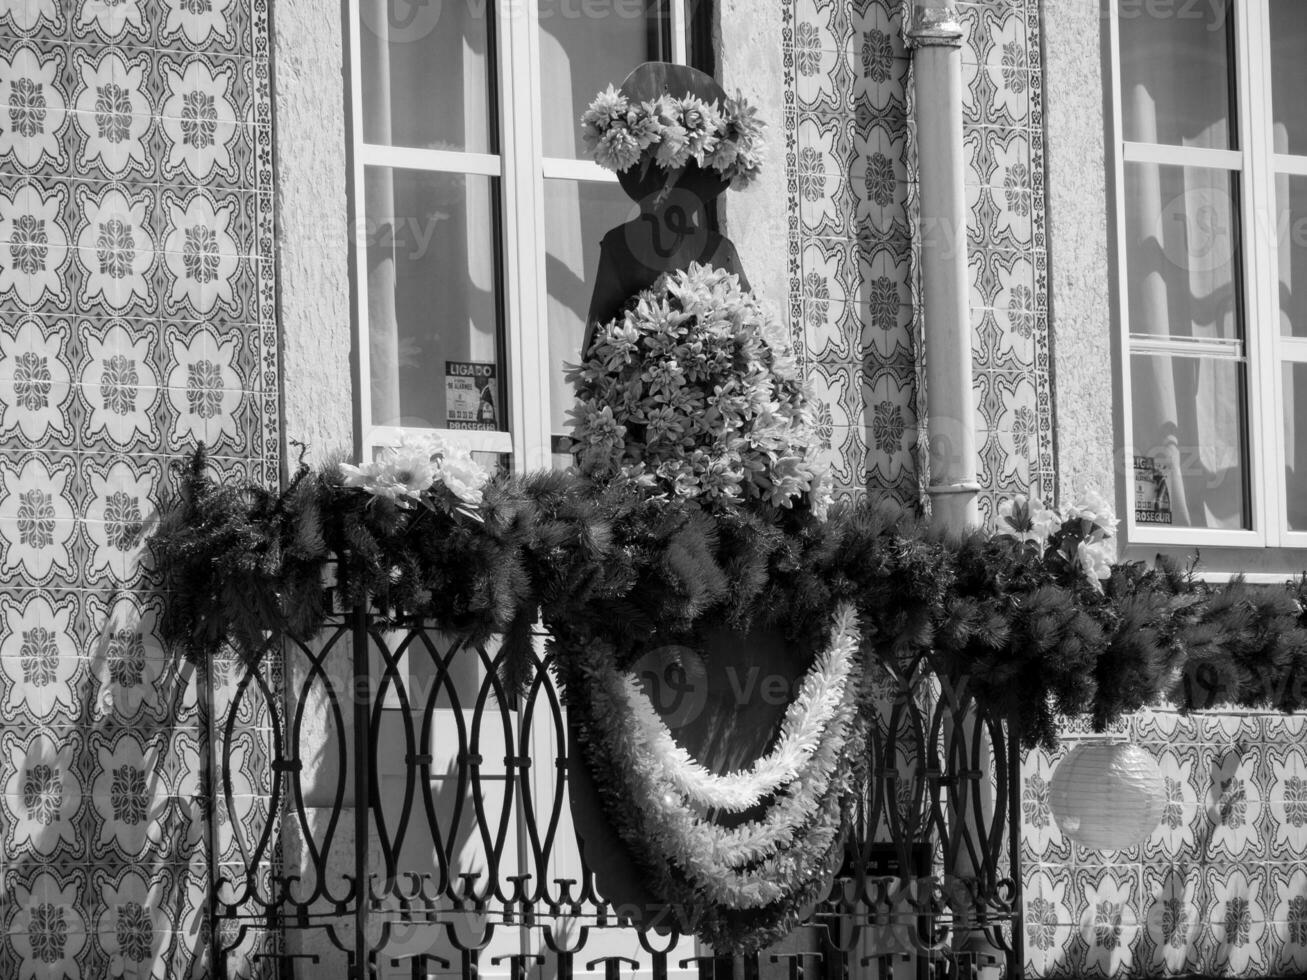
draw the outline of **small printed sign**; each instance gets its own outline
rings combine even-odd
[[[1168,525],[1172,524],[1171,498],[1165,465],[1149,457],[1136,455],[1134,463],[1135,505],[1136,522],[1141,524]]]
[[[499,429],[497,398],[496,367],[495,363],[459,361],[446,361],[445,380],[447,427],[451,429],[495,431]]]

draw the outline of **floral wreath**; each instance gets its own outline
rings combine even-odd
[[[672,174],[684,169],[690,161],[717,172],[735,190],[748,186],[761,172],[763,124],[754,109],[740,93],[721,102],[708,102],[690,93],[680,97],[664,94],[648,101],[633,101],[611,85],[603,93],[598,94],[581,117],[584,143],[598,165],[620,174],[643,162],[645,170],[652,164]]]
[[[696,910],[695,933],[714,947],[755,952],[791,931],[803,907],[817,899],[841,860],[853,795],[859,784],[867,728],[861,711],[864,664],[855,609],[846,603],[835,612],[830,645],[816,657],[786,711],[772,749],[746,770],[717,775],[693,760],[656,713],[634,675],[615,667],[612,645],[600,640],[569,649],[570,681],[565,687],[570,714],[577,723],[580,743],[613,826],[661,898]],[[716,814],[739,814],[760,811],[754,818],[731,828],[715,822]]]

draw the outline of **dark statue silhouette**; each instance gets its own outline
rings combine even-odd
[[[653,285],[662,274],[686,269],[694,261],[737,274],[744,289],[750,288],[732,241],[709,227],[709,204],[726,190],[729,184],[720,175],[691,161],[682,169],[671,174],[655,165],[641,163],[617,175],[622,188],[641,207],[639,216],[608,231],[603,239],[581,355],[587,355],[597,327],[615,318],[635,295]],[[690,93],[707,102],[725,102],[725,91],[712,77],[686,66],[651,61],[636,68],[624,81],[620,90],[631,102],[650,101],[665,93],[679,97]]]

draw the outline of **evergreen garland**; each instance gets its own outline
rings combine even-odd
[[[1025,746],[1055,744],[1059,716],[1087,715],[1099,731],[1129,712],[1165,699],[1185,711],[1228,705],[1293,711],[1307,708],[1307,579],[1280,587],[1205,584],[1169,563],[1116,565],[1099,588],[1069,561],[1077,543],[1058,532],[1044,549],[1017,535],[942,537],[891,505],[870,499],[834,506],[825,522],[798,508],[767,520],[746,512],[709,513],[692,502],[649,498],[630,486],[599,486],[565,472],[495,477],[486,485],[477,520],[456,509],[411,509],[346,486],[339,465],[300,469],[282,493],[214,482],[202,447],[183,467],[181,493],[167,504],[152,546],[168,597],[162,630],[189,658],[201,662],[226,644],[255,663],[278,637],[309,639],[325,621],[322,574],[334,557],[342,596],[390,624],[422,622],[480,640],[497,633],[506,637],[505,682],[520,691],[532,678],[531,629],[541,621],[565,651],[604,641],[623,670],[651,646],[691,641],[702,624],[774,628],[803,649],[827,644],[833,613],[844,601],[855,605],[867,648],[888,659],[927,650],[938,674],[968,683],[982,711],[1015,725]]]

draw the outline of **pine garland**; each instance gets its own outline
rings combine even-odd
[[[941,537],[895,507],[869,499],[834,507],[824,523],[803,510],[782,512],[773,522],[745,512],[709,513],[692,502],[648,499],[632,488],[601,487],[564,472],[495,477],[486,485],[478,521],[455,512],[408,509],[345,486],[339,465],[300,469],[283,493],[215,483],[202,448],[182,468],[181,493],[169,503],[151,544],[167,593],[164,636],[197,662],[228,644],[252,662],[280,635],[307,640],[324,624],[322,571],[334,559],[344,601],[363,604],[388,624],[423,622],[477,639],[503,634],[507,649],[505,681],[521,691],[532,678],[531,630],[538,621],[574,649],[600,639],[610,645],[616,668],[625,669],[651,645],[692,640],[702,624],[779,629],[787,641],[817,649],[829,641],[833,614],[841,603],[853,604],[868,647],[887,659],[926,650],[937,673],[968,682],[982,710],[1015,725],[1025,745],[1054,745],[1060,716],[1088,715],[1099,731],[1136,709],[1165,700],[1185,711],[1226,705],[1293,711],[1307,709],[1307,578],[1279,587],[1202,583],[1170,562],[1117,564],[1099,588],[1055,556],[1011,535]]]

